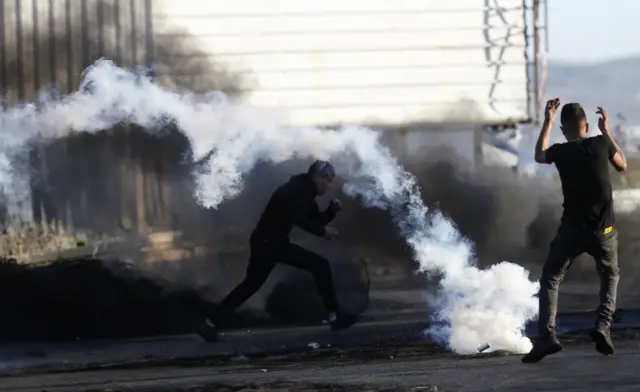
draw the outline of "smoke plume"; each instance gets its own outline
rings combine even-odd
[[[454,222],[437,210],[429,210],[424,203],[415,177],[405,170],[381,142],[379,133],[367,128],[355,126],[332,130],[285,127],[270,113],[256,108],[228,103],[223,93],[213,93],[197,100],[189,91],[169,90],[154,83],[144,75],[120,68],[107,61],[99,61],[86,70],[79,91],[56,99],[45,100],[38,105],[29,104],[2,111],[2,152],[18,148],[33,137],[50,138],[62,136],[73,130],[93,132],[108,128],[121,121],[130,121],[152,131],[170,118],[191,142],[195,159],[203,162],[197,177],[196,197],[202,206],[212,208],[241,193],[244,176],[260,162],[283,162],[293,158],[316,158],[333,160],[347,179],[342,190],[367,206],[388,210],[401,234],[410,247],[419,272],[440,277],[438,294],[431,299],[434,311],[434,326],[427,332],[457,353],[473,353],[480,345],[489,344],[493,349],[525,352],[531,348],[531,342],[522,334],[525,323],[536,315],[538,284],[528,279],[528,271],[517,265],[504,262],[485,269],[476,268],[473,243],[461,235]],[[2,172],[3,183],[14,181]]]

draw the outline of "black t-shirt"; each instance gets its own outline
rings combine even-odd
[[[616,151],[610,138],[603,135],[578,140],[577,141],[555,144],[546,150],[546,157],[547,163],[555,163],[561,179],[564,199],[564,211],[562,219],[563,224],[571,224],[594,230],[604,230],[615,225],[615,218],[613,207],[612,189],[609,172],[609,161],[615,155]]]

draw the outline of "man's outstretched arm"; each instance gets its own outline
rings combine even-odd
[[[536,145],[534,155],[535,161],[538,163],[551,163],[551,160],[547,156],[547,150],[549,149],[550,137],[550,133],[556,116],[557,110],[560,104],[559,98],[547,101],[545,109],[545,116],[544,120]]]
[[[609,158],[611,163],[617,171],[623,171],[627,169],[627,161],[623,151],[615,141],[610,133],[604,136],[608,137],[613,147],[613,156]]]
[[[604,137],[608,139],[609,143],[608,152],[608,157],[611,163],[617,171],[622,171],[626,170],[627,166],[627,162],[624,153],[614,139],[610,131],[607,113],[603,108],[599,105],[597,113],[601,115],[598,121],[598,126]]]

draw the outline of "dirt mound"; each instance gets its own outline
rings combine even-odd
[[[174,290],[168,282],[148,278],[132,265],[122,262],[91,259],[74,259],[33,266],[23,265],[5,261],[0,270],[0,311],[2,318],[0,325],[0,340],[64,340],[80,338],[110,338],[190,333],[197,321],[201,319],[205,311],[216,306],[203,300],[196,290]],[[251,313],[240,312],[233,325],[260,325],[268,322],[265,318]]]
[[[117,338],[191,333],[198,322],[209,312],[215,312],[215,304],[205,299],[204,293],[184,285],[172,284],[170,280],[151,275],[129,263],[86,258],[60,261],[39,265],[26,265],[7,260],[0,261],[0,312],[2,319],[0,326],[0,340],[68,340],[94,338]],[[292,270],[281,276],[266,298],[266,311],[241,309],[228,325],[229,329],[265,325],[295,325],[317,323],[326,315],[318,296],[311,275],[303,271]],[[368,307],[368,274],[364,265],[337,262],[334,272],[339,300],[346,310],[360,313]]]

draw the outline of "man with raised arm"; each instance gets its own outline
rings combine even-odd
[[[612,194],[612,187],[609,172],[609,164],[619,171],[626,170],[627,164],[624,154],[611,135],[606,111],[598,106],[598,127],[602,134],[594,137],[587,137],[589,126],[584,108],[579,103],[568,103],[563,106],[560,117],[560,127],[567,141],[549,146],[550,133],[561,101],[557,98],[547,102],[545,109],[545,119],[535,149],[535,162],[546,164],[555,164],[561,180],[564,199],[562,220],[556,235],[551,243],[540,281],[539,304],[539,337],[530,353],[521,358],[524,363],[538,362],[546,356],[559,352],[563,348],[556,336],[556,318],[559,286],[572,262],[579,255],[586,252],[594,258],[600,279],[600,303],[594,328],[589,332],[597,351],[604,355],[614,354],[614,348],[610,335],[610,328],[615,310],[619,275],[617,252],[618,245]]]

